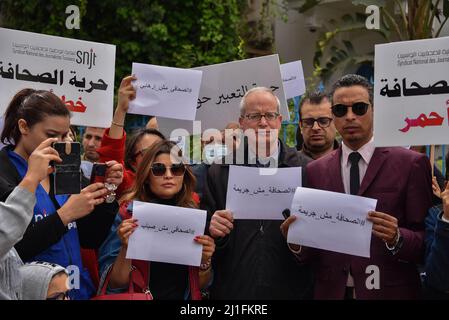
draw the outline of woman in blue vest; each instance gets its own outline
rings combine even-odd
[[[36,203],[34,207],[34,216],[21,241],[14,246],[24,262],[39,260],[58,264],[66,268],[71,272],[70,277],[72,289],[70,293],[70,299],[88,299],[94,294],[95,289],[89,274],[82,264],[80,252],[80,248],[98,248],[106,237],[118,209],[118,203],[103,203],[108,192],[103,183],[95,183],[84,188],[80,194],[74,195],[54,195],[53,177],[50,173],[36,189]],[[63,102],[55,95],[49,91],[28,89],[23,89],[16,94],[11,101],[5,113],[5,122],[0,141],[6,145],[0,152],[0,201],[4,201],[16,186],[21,182],[28,168],[28,159],[31,154],[41,142],[49,138],[57,138],[59,142],[65,140],[70,130],[70,113]],[[121,181],[121,165],[114,163],[109,163],[107,178],[109,182],[117,184]],[[83,185],[88,185],[87,181],[83,180]]]

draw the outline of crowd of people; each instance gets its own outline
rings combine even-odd
[[[278,137],[282,121],[279,100],[269,88],[257,87],[246,92],[240,103],[240,117],[223,129],[220,136],[202,140],[202,150],[216,160],[192,164],[176,145],[158,130],[155,117],[146,126],[128,136],[124,129],[129,102],[136,98],[135,76],[126,76],[120,84],[115,112],[109,128],[86,127],[81,140],[84,152],[81,163],[82,189],[78,195],[55,195],[53,163],[61,162],[61,158],[52,143],[75,140],[70,121],[70,112],[57,96],[48,91],[23,89],[14,96],[5,112],[1,141],[5,146],[0,152],[0,299],[12,300],[31,299],[44,300],[67,299],[86,300],[104,292],[108,295],[127,292],[135,272],[144,280],[133,285],[137,292],[151,292],[152,298],[165,300],[238,299],[260,300],[345,299],[420,299],[449,297],[449,204],[449,186],[437,184],[432,175],[431,164],[425,154],[400,147],[375,147],[373,139],[373,88],[367,79],[352,74],[341,77],[327,92],[308,92],[301,99],[299,128],[303,143],[298,149],[289,147]],[[297,218],[293,215],[283,220],[236,220],[226,204],[230,165],[279,168],[302,167],[302,186],[377,199],[377,208],[366,215],[372,226],[370,258],[356,256],[287,243],[288,228]],[[161,262],[126,259],[129,238],[140,223],[133,216],[133,204],[135,200],[170,206],[205,209],[208,214],[205,231],[195,237],[194,242],[202,248],[201,266],[195,267]],[[105,163],[107,168],[104,182],[91,182],[90,177],[94,162]],[[378,269],[379,279],[371,286],[368,282],[373,265]],[[115,199],[108,201],[111,190],[107,185],[115,185]],[[336,141],[337,131],[342,140]]]

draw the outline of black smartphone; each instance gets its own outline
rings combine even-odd
[[[59,154],[62,161],[61,163],[53,163],[54,171],[54,192],[56,195],[67,194],[79,194],[81,191],[81,172],[80,168],[81,162],[81,147],[79,142],[55,142],[52,146]]]
[[[283,210],[282,214],[285,219],[288,219],[286,218],[290,217],[291,211],[290,213],[290,209],[287,209]]]
[[[108,166],[104,163],[94,163],[92,169],[90,181],[91,185],[93,183],[100,182],[104,183],[107,167]]]

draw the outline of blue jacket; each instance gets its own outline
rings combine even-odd
[[[88,272],[83,266],[81,256],[80,244],[76,222],[68,223],[67,230],[57,242],[35,256],[24,262],[37,261],[43,261],[58,264],[68,269],[70,284],[73,288],[70,292],[70,298],[75,300],[82,299],[88,299],[94,294],[95,290],[93,283]],[[35,192],[36,202],[32,224],[37,222],[50,216],[56,214],[56,205],[62,206],[68,201],[69,195],[55,196],[53,201],[42,186],[38,185]],[[8,155],[10,160],[14,165],[22,178],[27,171],[28,165],[26,161],[12,150],[8,150]]]
[[[431,207],[425,221],[426,227],[426,250],[425,269],[426,275],[424,281],[426,298],[449,298],[449,223],[445,222],[441,219],[443,211],[441,206],[442,205]]]
[[[110,204],[105,203],[97,206],[92,213],[83,218],[69,224],[65,227],[56,213],[57,207],[63,206],[69,197],[56,195],[53,201],[40,184],[35,192],[36,200],[33,218],[22,239],[15,247],[23,261],[34,261],[39,260],[58,264],[68,269],[70,284],[73,289],[70,293],[70,299],[88,299],[95,293],[95,289],[87,269],[83,267],[81,256],[80,247],[91,249],[98,248],[104,240],[112,224],[118,208],[117,202]],[[19,184],[28,168],[25,160],[13,153],[11,148],[5,148],[0,151],[0,197],[0,201],[4,201],[14,188]],[[83,185],[87,182],[83,178]]]

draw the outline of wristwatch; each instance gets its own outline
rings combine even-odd
[[[396,255],[402,247],[403,243],[403,238],[400,232],[400,231],[399,227],[397,230],[397,234],[395,242],[393,246],[389,246],[387,242],[385,242],[385,245],[392,255]]]

